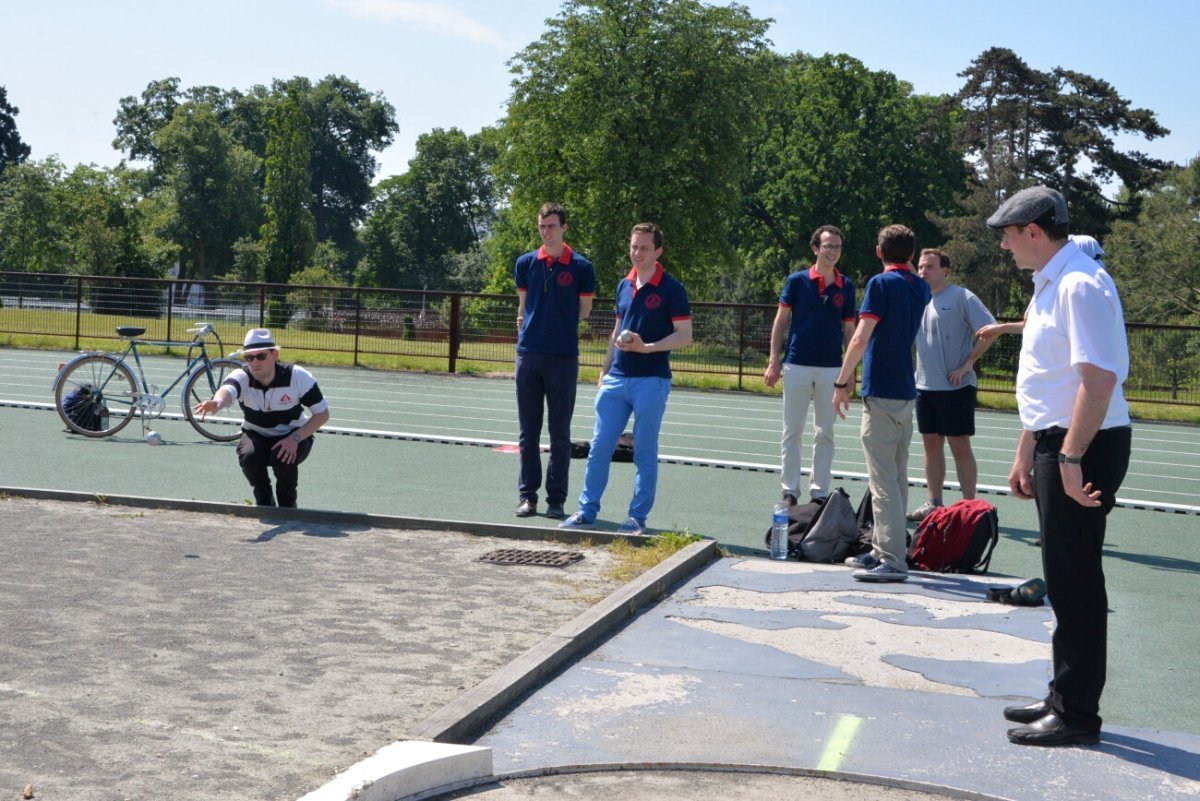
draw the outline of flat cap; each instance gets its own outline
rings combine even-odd
[[[1068,213],[1065,199],[1058,191],[1045,186],[1034,186],[1020,191],[1006,200],[996,212],[986,221],[986,225],[993,229],[1001,229],[1010,225],[1025,225],[1034,221],[1050,211],[1054,211],[1053,224],[1064,224],[1068,222]]]

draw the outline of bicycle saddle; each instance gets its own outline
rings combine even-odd
[[[136,337],[145,333],[146,329],[143,327],[120,326],[116,328],[116,333],[121,337]]]

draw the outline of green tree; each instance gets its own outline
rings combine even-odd
[[[1105,240],[1106,262],[1119,286],[1127,316],[1131,320],[1154,322],[1183,315],[1200,318],[1200,157],[1196,157],[1185,167],[1169,171],[1159,184],[1139,194],[1140,211],[1135,220],[1115,222],[1110,236]]]
[[[163,234],[179,245],[180,279],[206,279],[229,272],[233,266],[233,243],[255,231],[259,224],[260,207],[254,176],[259,161],[254,155],[232,142],[229,135],[219,124],[211,108],[204,104],[184,103],[175,110],[171,122],[154,135],[154,145],[159,154],[160,168],[166,177],[163,189],[173,208]]]
[[[839,268],[860,279],[879,271],[874,249],[876,233],[884,225],[901,221],[914,229],[922,246],[941,242],[941,233],[926,216],[926,210],[943,211],[955,208],[954,194],[964,188],[965,176],[961,154],[953,145],[958,114],[945,113],[944,99],[913,95],[912,87],[888,72],[868,70],[862,63],[846,55],[811,56],[800,54],[770,57],[770,85],[760,99],[765,110],[762,131],[749,144],[751,169],[744,188],[738,241],[748,272],[741,291],[756,301],[777,296],[783,278],[800,263],[813,259],[809,243],[812,230],[822,224],[835,224],[844,232],[846,245]]]
[[[962,201],[965,216],[939,216],[952,257],[979,280],[972,288],[987,300],[1008,299],[1010,310],[1028,293],[1016,280],[1016,271],[982,222],[1013,191],[1038,183],[1057,187],[1068,199],[1073,230],[1103,238],[1116,218],[1135,215],[1139,190],[1153,183],[1167,164],[1134,151],[1119,150],[1114,137],[1131,134],[1153,139],[1168,133],[1148,109],[1134,108],[1107,83],[1078,72],[1055,67],[1050,73],[1034,69],[1008,48],[991,48],[980,55],[960,75],[966,81],[954,98],[964,111],[961,144],[973,167],[972,184]],[[1130,202],[1115,202],[1101,196],[1100,187],[1115,177],[1124,182]]]
[[[261,230],[264,253],[264,277],[268,283],[286,283],[292,274],[308,265],[315,245],[314,221],[311,211],[309,125],[299,104],[289,98],[276,105],[271,121],[266,153],[265,206],[266,221]]]
[[[63,179],[63,165],[52,157],[42,161],[30,161],[10,166],[0,177],[0,270],[24,272],[61,272],[67,269],[68,257],[62,232],[58,201],[58,191]]]
[[[365,257],[358,276],[361,285],[384,287],[450,289],[462,284],[452,264],[454,256],[476,251],[495,218],[494,182],[489,168],[495,152],[487,132],[469,136],[454,127],[448,131],[437,129],[418,138],[415,154],[405,175],[381,181],[362,235]]]
[[[299,102],[311,124],[311,184],[317,241],[332,241],[348,259],[345,269],[350,270],[358,258],[357,226],[365,219],[367,206],[372,198],[372,182],[379,166],[372,154],[390,145],[398,128],[394,109],[380,93],[371,93],[346,77],[330,75],[314,85],[307,79],[298,77],[286,82],[275,81],[273,87],[274,96],[293,96]]]
[[[734,261],[729,236],[746,167],[745,142],[757,124],[756,99],[762,76],[758,56],[765,52],[768,21],[754,19],[743,6],[713,7],[694,0],[566,0],[558,17],[548,20],[545,33],[509,62],[516,77],[503,126],[506,140],[499,173],[501,185],[512,187],[509,212],[498,219],[491,288],[511,288],[512,260],[532,243],[537,209],[549,198],[562,202],[570,209],[571,242],[597,263],[600,292],[610,291],[626,268],[630,226],[645,219],[660,224],[666,235],[665,265],[688,285],[694,297],[705,297],[716,285],[716,277]]]
[[[7,166],[23,163],[29,156],[31,151],[29,146],[22,141],[18,132],[15,118],[19,113],[19,109],[8,102],[7,91],[4,86],[0,84],[0,176],[2,176]]]

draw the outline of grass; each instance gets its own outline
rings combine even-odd
[[[673,530],[650,536],[644,545],[634,545],[625,540],[616,540],[608,547],[613,557],[613,562],[605,573],[605,577],[621,582],[627,582],[657,565],[678,551],[702,538],[688,530],[681,531]]]
[[[346,334],[287,329],[279,338],[288,360],[313,366],[332,366],[435,373],[446,373],[449,367],[447,342]],[[72,311],[0,308],[0,347],[58,350],[75,348],[76,314]],[[780,388],[766,388],[760,373],[749,364],[739,383],[735,361],[698,358],[702,355],[690,348],[672,356],[674,386],[694,389],[779,394]],[[149,338],[166,338],[166,319],[86,314],[79,316],[79,350],[119,350],[121,345],[112,332],[118,324],[145,327]],[[512,343],[471,341],[462,344],[462,353],[456,362],[456,373],[467,375],[512,374]],[[1138,420],[1200,425],[1200,406],[1131,401],[1131,414]],[[599,371],[596,364],[604,354],[603,340],[581,341],[580,381],[595,384]],[[237,349],[247,327],[258,324],[256,320],[214,322],[227,355]],[[1015,411],[1015,400],[1010,392],[979,392],[979,407]],[[205,318],[200,314],[173,319],[170,330],[175,339],[186,338],[185,328]],[[184,354],[181,348],[148,347],[140,350],[145,354]],[[717,368],[730,372],[710,373],[692,371]]]

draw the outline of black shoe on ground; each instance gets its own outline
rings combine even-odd
[[[1015,744],[1040,746],[1093,745],[1099,743],[1100,736],[1099,732],[1067,724],[1053,712],[1029,724],[1008,730],[1008,739]]]
[[[536,515],[536,502],[528,499],[522,499],[519,504],[515,512],[515,516],[521,518],[531,517]]]
[[[547,518],[559,520],[565,519],[566,515],[563,504],[550,502],[547,506],[545,514]]]
[[[1004,718],[1009,721],[1022,724],[1028,724],[1040,719],[1053,710],[1042,700],[1023,706],[1010,706],[1005,708],[1003,712]]]

